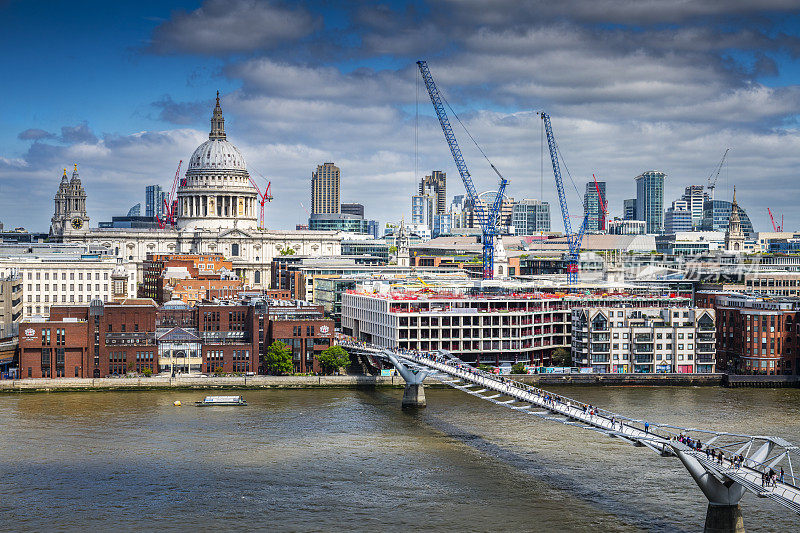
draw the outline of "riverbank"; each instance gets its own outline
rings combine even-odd
[[[167,376],[116,378],[76,378],[0,380],[0,392],[49,392],[64,391],[107,390],[214,389],[244,390],[249,389],[359,388],[368,387],[403,387],[406,382],[399,376],[338,375],[334,376],[254,376],[220,377],[181,376],[172,378]],[[536,386],[633,386],[684,387],[707,386],[750,387],[797,387],[799,383],[794,376],[728,376],[724,374],[540,374],[536,375],[512,375],[512,379]],[[428,386],[445,386],[429,377],[424,383]]]

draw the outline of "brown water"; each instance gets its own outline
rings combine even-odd
[[[645,448],[635,448],[596,433],[563,426],[504,409],[453,390],[428,389],[428,408],[412,414],[400,411],[401,390],[318,390],[245,391],[248,407],[196,408],[192,402],[205,396],[203,392],[51,393],[0,395],[0,530],[255,530],[324,531],[348,529],[358,531],[417,529],[476,531],[701,531],[707,502],[676,458],[662,458]],[[745,432],[777,434],[800,443],[800,390],[690,388],[570,388],[556,391],[625,414],[654,420]],[[747,495],[741,504],[748,531],[799,531],[800,518],[777,504]],[[184,407],[173,407],[173,400],[182,400]]]

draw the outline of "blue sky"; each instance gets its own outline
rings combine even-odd
[[[408,216],[417,160],[420,173],[437,168],[448,172],[448,195],[464,191],[422,88],[420,95],[419,149],[415,150],[416,59],[427,59],[438,83],[490,157],[511,181],[508,193],[516,199],[540,197],[550,202],[555,229],[560,218],[550,170],[540,175],[540,124],[533,111],[547,109],[563,153],[580,187],[595,174],[607,181],[612,214],[620,214],[623,199],[635,195],[633,178],[644,170],[657,169],[668,173],[665,207],[690,183],[703,183],[727,147],[732,148],[716,197],[729,195],[734,184],[757,229],[769,228],[766,206],[784,215],[789,229],[800,227],[800,216],[793,207],[799,192],[797,118],[800,107],[800,2],[783,0],[696,2],[583,0],[556,2],[496,0],[488,10],[480,0],[433,0],[414,2],[273,2],[252,0],[161,2],[0,1],[5,78],[0,93],[0,222],[46,232],[61,169],[79,163],[93,226],[143,200],[143,186],[156,182],[168,187],[175,168],[206,137],[214,91],[221,90],[229,138],[241,149],[254,175],[267,174],[275,199],[266,216],[268,227],[291,228],[305,218],[311,172],[320,162],[332,160],[343,169],[343,200],[364,202],[368,216],[387,222]],[[496,179],[462,132],[456,131],[480,191],[494,187]],[[573,193],[569,199],[572,212],[580,214],[579,198]]]

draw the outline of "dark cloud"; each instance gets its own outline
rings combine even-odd
[[[63,126],[61,129],[61,135],[59,138],[60,141],[67,144],[75,144],[82,143],[95,144],[98,140],[97,138],[92,132],[89,127],[87,122],[84,122],[75,126]]]
[[[22,131],[18,135],[18,139],[23,140],[34,140],[51,139],[56,137],[56,135],[41,129],[33,128]]]
[[[157,53],[181,53],[219,55],[256,50],[269,50],[282,45],[285,41],[299,39],[315,31],[321,24],[320,20],[309,13],[306,9],[280,3],[251,0],[206,0],[200,8],[190,12],[181,11],[174,13],[171,19],[158,27],[154,32],[150,49]]]
[[[158,119],[162,121],[174,124],[181,125],[197,124],[207,113],[208,107],[207,103],[199,102],[175,102],[170,95],[164,95],[162,98],[150,104],[159,110]]]

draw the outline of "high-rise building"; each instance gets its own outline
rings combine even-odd
[[[644,172],[635,178],[637,186],[636,213],[638,219],[643,220],[647,223],[647,234],[658,234],[663,232],[663,219],[664,213],[663,202],[664,182],[666,174],[662,172],[652,170]]]
[[[625,199],[623,202],[623,220],[638,220],[636,210],[636,198],[632,199]]]
[[[141,216],[141,203],[137,203],[129,209],[128,214],[127,212],[127,217],[136,217]]]
[[[429,195],[414,195],[412,198],[412,224],[422,224],[427,225],[429,229],[433,230],[433,222],[435,214],[435,198]]]
[[[725,232],[728,228],[733,205],[730,201],[724,200],[713,200],[707,199],[704,203],[704,213],[702,225],[701,227],[702,231],[712,231]],[[754,229],[751,221],[745,210],[741,206],[737,204],[737,208],[740,221],[741,229],[745,236],[751,238],[755,235]]]
[[[606,231],[606,223],[607,213],[604,204],[606,201],[606,182],[602,181],[591,181],[586,184],[583,204],[584,210],[584,215],[586,218],[586,232],[602,232]],[[597,194],[599,189],[600,195]]]
[[[418,195],[426,195],[434,197],[434,215],[439,215],[445,213],[447,209],[446,184],[446,173],[438,170],[433,170],[430,175],[426,176],[420,181]]]
[[[357,203],[342,203],[340,207],[340,212],[343,214],[351,214],[359,216],[364,217],[365,212],[363,204]]]
[[[154,217],[162,218],[164,214],[165,203],[168,198],[168,194],[164,191],[160,185],[151,185],[145,187],[145,216],[153,218]]]
[[[501,201],[499,213],[499,225],[501,228],[513,225],[513,207],[515,203],[514,199],[504,195]],[[484,191],[478,195],[478,201],[481,205],[486,216],[489,212],[492,207],[497,196],[497,191]],[[470,207],[468,211],[467,222],[467,227],[474,228],[480,227],[480,223],[477,215],[474,210]]]
[[[543,202],[537,199],[523,199],[515,204],[512,209],[512,220],[516,235],[532,235],[539,232],[550,232],[550,207],[548,202]]]
[[[312,174],[311,187],[311,198],[312,214],[336,214],[340,213],[340,169],[331,162],[327,162],[322,165],[318,165],[316,171]]]
[[[677,200],[672,202],[672,206],[666,210],[664,218],[664,233],[668,234],[672,234],[680,232],[688,232],[692,231],[692,215],[688,203],[684,200]]]
[[[693,230],[700,230],[702,225],[704,202],[707,197],[707,193],[704,193],[702,185],[692,185],[685,188],[685,192],[680,199],[684,201],[688,204],[688,209],[691,213],[692,219],[692,226]]]

